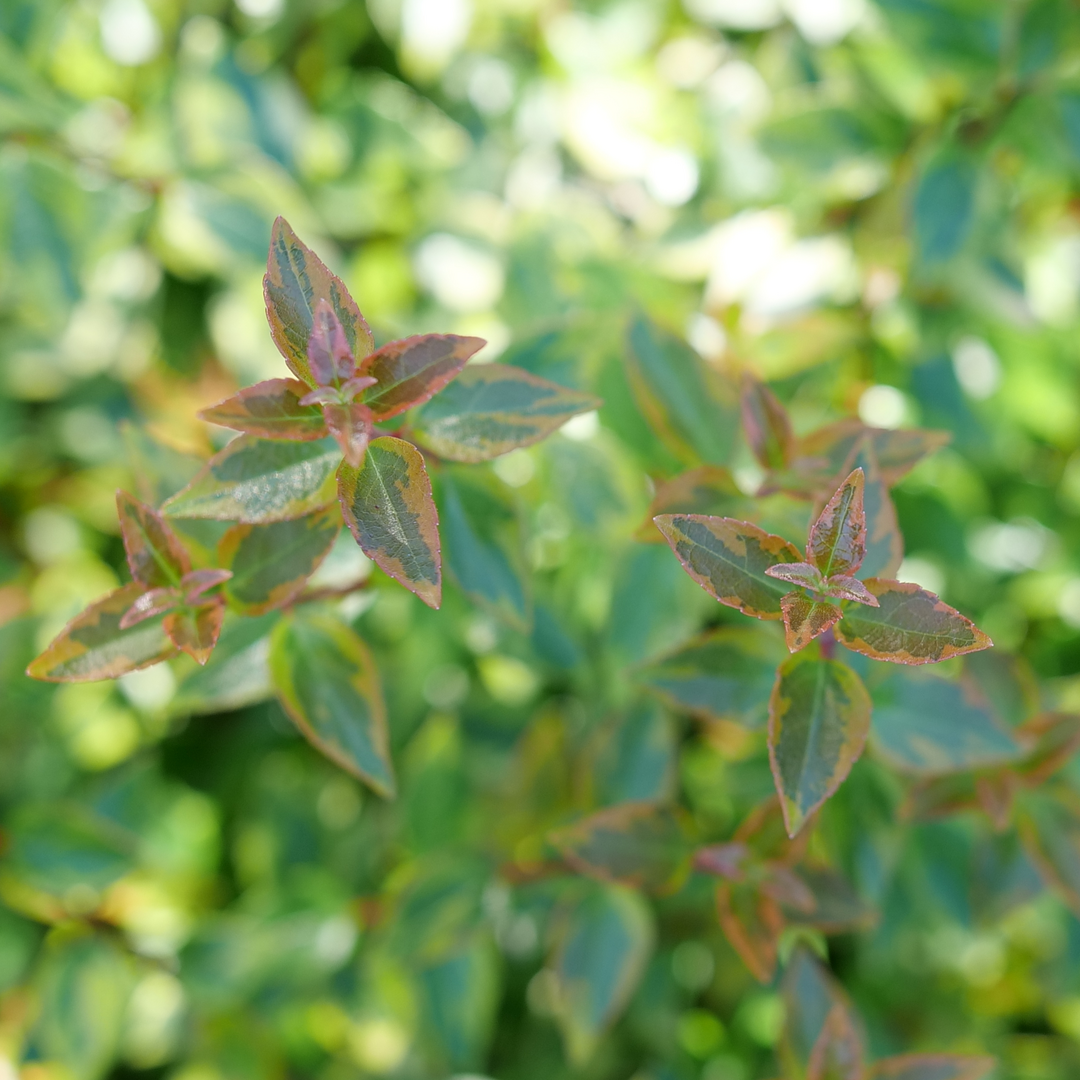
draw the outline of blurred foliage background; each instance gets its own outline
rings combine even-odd
[[[720,933],[705,882],[655,902],[615,893],[641,976],[623,1015],[558,1014],[551,945],[588,882],[505,872],[539,857],[545,830],[624,799],[678,798],[704,837],[722,841],[771,789],[761,734],[668,713],[640,690],[632,671],[727,616],[688,579],[665,546],[635,541],[656,481],[697,462],[655,431],[625,366],[625,326],[638,310],[685,338],[712,365],[769,379],[802,432],[849,414],[877,426],[947,428],[952,444],[920,465],[893,491],[908,552],[900,577],[936,590],[1031,666],[1045,707],[1080,710],[1080,349],[1080,14],[1069,0],[182,0],[0,0],[0,1077],[50,1080],[147,1075],[189,1080],[354,1076],[752,1080],[773,1075],[783,1009],[775,987],[757,984]],[[193,415],[240,385],[285,373],[264,325],[260,284],[271,222],[280,213],[345,279],[380,340],[445,330],[488,338],[486,353],[604,397],[605,405],[544,444],[478,468],[491,482],[472,493],[518,570],[480,566],[478,593],[505,571],[485,608],[454,588],[438,614],[389,583],[346,598],[343,610],[379,656],[402,792],[392,804],[368,794],[304,743],[265,689],[265,620],[200,674],[178,660],[110,683],[49,687],[24,678],[25,665],[75,612],[125,578],[113,491],[184,478],[223,438]],[[825,810],[814,843],[844,865],[880,917],[874,929],[829,940],[828,958],[861,1012],[875,1057],[918,1048],[996,1053],[1000,1080],[1060,1080],[1080,1074],[1080,922],[1038,880],[1014,837],[973,816],[905,825],[897,812],[907,783],[871,751]],[[746,491],[761,479],[731,413],[715,415],[714,440]],[[328,587],[370,570],[348,538],[319,574]]]

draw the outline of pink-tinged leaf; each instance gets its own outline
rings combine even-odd
[[[797,454],[807,474],[815,479],[819,490],[828,486],[844,467],[856,445],[864,436],[869,439],[886,485],[892,487],[923,458],[948,444],[952,437],[948,432],[916,429],[886,429],[870,428],[853,418],[839,421],[816,430],[799,441]]]
[[[304,395],[300,400],[301,406],[317,406],[321,407],[328,404],[337,403],[341,400],[341,394],[338,388],[330,386],[320,386]]]
[[[264,438],[311,441],[323,438],[327,433],[321,410],[308,402],[307,385],[295,379],[271,379],[247,388],[217,405],[199,412],[199,417],[208,422]]]
[[[779,1049],[785,1075],[805,1077],[810,1059],[832,1012],[837,1006],[850,1009],[846,996],[831,974],[805,944],[798,944],[788,961],[781,985],[781,993],[785,1016],[784,1033]]]
[[[179,585],[184,591],[184,599],[186,604],[194,604],[209,590],[228,581],[234,575],[230,569],[207,568],[193,571],[185,575]]]
[[[993,646],[991,639],[970,621],[933,594],[914,584],[872,578],[863,581],[868,590],[879,602],[878,607],[862,606],[847,608],[835,630],[836,638],[850,649],[875,659],[911,665],[934,663],[959,655],[979,651]]]
[[[729,943],[756,979],[763,984],[771,983],[776,967],[779,939],[786,925],[779,903],[751,885],[724,882],[718,886],[716,892],[716,905],[719,924]]]
[[[748,522],[696,515],[659,515],[654,521],[691,577],[719,602],[761,619],[778,619],[782,617],[780,600],[788,591],[787,585],[768,575],[766,571],[779,563],[797,563],[802,561],[801,553],[785,539],[767,533]]]
[[[342,281],[332,274],[317,256],[301,242],[285,220],[279,217],[273,226],[264,291],[267,315],[273,340],[294,374],[310,386],[317,385],[309,366],[308,348],[314,324],[314,312],[320,300],[327,300],[343,327],[346,342],[352,355],[359,360],[369,355],[374,347],[371,331]]]
[[[820,570],[824,577],[853,574],[861,565],[866,552],[867,525],[864,504],[865,477],[862,468],[856,468],[844,481],[825,506],[811,528],[807,546],[807,559]]]
[[[116,497],[117,508],[128,564],[134,579],[146,589],[174,586],[191,567],[189,556],[172,529],[158,512],[123,491],[118,491]]]
[[[224,618],[225,606],[223,599],[219,597],[208,603],[192,608],[185,608],[167,615],[164,621],[165,631],[175,645],[202,665],[206,664],[218,640]]]
[[[825,602],[815,601],[801,591],[792,591],[780,599],[785,627],[785,636],[787,647],[792,654],[804,648],[813,640],[833,627],[843,615],[839,607]]]
[[[768,387],[748,373],[744,373],[741,394],[741,411],[744,434],[753,454],[766,469],[781,469],[788,465],[795,453],[795,439],[787,411]]]
[[[337,386],[351,378],[355,371],[355,359],[346,339],[343,326],[329,301],[321,297],[316,303],[313,313],[313,324],[307,348],[309,369],[317,384],[322,387]]]
[[[805,562],[783,563],[767,568],[765,572],[770,577],[814,591],[820,591],[823,584],[822,573],[814,566]]]
[[[864,489],[864,506],[866,527],[865,540],[865,552],[858,575],[864,579],[871,577],[890,578],[895,576],[903,557],[903,538],[899,528],[895,507],[890,496],[887,483],[879,466],[872,439],[868,435],[859,444],[846,466],[851,469],[862,469],[865,478]]]
[[[863,582],[854,576],[846,575],[833,575],[824,584],[821,591],[830,596],[839,599],[844,599],[874,607],[879,607],[879,601],[866,587]]]
[[[441,558],[437,512],[432,496],[431,484],[420,452],[408,442],[392,437],[382,437],[370,443],[362,465],[358,470],[343,462],[338,473],[339,499],[346,523],[360,547],[382,569],[420,597],[429,607],[438,608],[441,602]]]
[[[323,407],[327,427],[341,449],[346,463],[353,468],[360,468],[373,430],[371,410],[366,405],[359,402],[353,402],[349,404],[328,404]]]
[[[862,1080],[865,1074],[863,1059],[864,1048],[850,1012],[844,1005],[837,1003],[829,1012],[821,1032],[812,1050],[807,1069],[806,1080]]]
[[[795,837],[807,820],[839,787],[862,752],[870,726],[871,704],[868,692],[856,673],[838,661],[820,658],[815,652],[796,653],[779,668],[771,700],[768,736],[770,763],[780,800],[788,836]]]
[[[27,669],[27,674],[36,679],[55,682],[93,681],[113,678],[167,659],[175,653],[175,648],[165,633],[160,619],[145,621],[124,629],[120,627],[121,618],[144,592],[144,585],[134,582],[97,601],[70,622],[48,647]]]
[[[139,596],[121,618],[119,625],[120,630],[126,630],[147,619],[164,614],[179,606],[181,599],[178,590],[172,587],[161,587],[146,592]]]
[[[907,1054],[879,1060],[870,1072],[871,1080],[982,1080],[996,1065],[995,1059],[988,1056],[971,1056],[948,1054]]]
[[[430,334],[388,343],[369,356],[361,365],[360,374],[374,378],[377,382],[364,399],[376,421],[382,421],[427,401],[457,376],[468,360],[487,343],[482,338]]]
[[[751,853],[746,844],[738,842],[700,847],[694,854],[693,869],[697,872],[725,878],[731,881],[741,881],[745,874],[745,864],[749,861]]]
[[[826,866],[803,864],[791,873],[796,875],[803,891],[798,905],[791,905],[778,896],[789,924],[814,928],[828,934],[853,932],[873,926],[877,919],[877,912],[857,895],[852,886],[843,876]]]

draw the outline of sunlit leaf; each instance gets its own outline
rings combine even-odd
[[[182,602],[182,597],[178,588],[168,587],[158,587],[140,595],[122,617],[119,624],[119,630],[126,630],[142,621],[164,614],[179,606]]]
[[[225,611],[224,604],[219,597],[217,601],[192,608],[185,608],[166,615],[164,621],[165,631],[174,644],[202,665],[206,663],[216,645],[220,633]]]
[[[849,600],[875,607],[879,606],[877,599],[858,578],[848,575],[834,575],[822,587],[823,592],[832,597],[843,600]]]
[[[778,619],[782,616],[780,600],[789,590],[787,585],[766,573],[768,568],[777,564],[802,562],[802,555],[793,545],[748,523],[727,518],[716,518],[697,515],[660,515],[654,521],[692,578],[721,603],[762,619]]]
[[[117,590],[93,604],[69,623],[42,654],[28,667],[27,674],[34,678],[57,682],[93,681],[112,678],[156,663],[174,654],[176,649],[166,634],[160,618],[142,621],[122,631],[119,624],[123,616],[145,589],[140,583],[132,583]]]
[[[175,586],[191,568],[190,558],[171,528],[157,512],[125,492],[118,491],[116,497],[117,510],[128,564],[134,579],[148,589]]]
[[[312,315],[313,322],[307,348],[309,370],[319,387],[337,386],[349,380],[355,372],[355,358],[346,339],[342,324],[329,300],[320,297],[316,302]]]
[[[427,401],[460,373],[468,360],[487,343],[483,338],[452,335],[427,334],[388,343],[370,355],[360,366],[360,373],[378,380],[363,400],[380,422]]]
[[[787,582],[817,592],[822,590],[824,586],[821,570],[807,562],[797,562],[795,563],[783,563],[767,568],[766,574],[778,580]]]
[[[272,441],[242,434],[213,457],[188,486],[167,501],[162,508],[167,516],[179,518],[200,518],[257,523],[285,520],[302,516],[334,500],[334,472],[341,460],[341,450],[331,437],[312,442]]]
[[[843,1004],[835,1004],[830,1011],[817,1041],[812,1050],[807,1069],[807,1080],[862,1080],[864,1073],[863,1060],[864,1048],[850,1013]]]
[[[347,344],[354,357],[361,360],[373,350],[374,344],[370,329],[342,282],[332,274],[317,256],[301,242],[286,221],[280,217],[274,223],[263,293],[272,337],[293,373],[311,386],[317,383],[309,368],[308,349],[314,322],[314,311],[320,299],[328,300],[343,327]]]
[[[790,837],[800,831],[807,818],[838,789],[863,750],[870,723],[871,700],[859,677],[844,664],[805,651],[793,656],[780,667],[770,702],[769,735],[770,763]]]
[[[640,896],[628,889],[617,886],[607,886],[590,892],[570,913],[555,957],[554,968],[558,988],[556,1015],[571,1062],[581,1065],[590,1057],[602,1035],[622,1012],[641,978],[653,944],[654,934],[651,913]]]
[[[372,433],[372,419],[370,411],[366,404],[354,401],[348,404],[328,403],[322,409],[328,431],[337,443],[346,463],[353,468],[360,468]]]
[[[864,504],[865,477],[862,468],[855,468],[826,504],[811,528],[807,546],[807,558],[826,578],[835,575],[852,575],[861,565],[866,552],[867,525]]]
[[[786,924],[778,902],[752,886],[735,883],[722,883],[716,889],[716,901],[718,921],[728,941],[757,980],[766,984],[771,982],[776,966],[779,938]]]
[[[991,647],[992,641],[970,621],[929,592],[914,584],[867,578],[863,583],[879,602],[878,608],[858,604],[848,607],[835,629],[836,637],[847,647],[876,659],[906,664],[931,663]]]
[[[321,409],[316,405],[301,405],[300,400],[309,392],[306,383],[291,379],[271,379],[247,388],[214,406],[200,411],[199,417],[208,422],[263,438],[308,441],[320,440],[327,435],[327,427]]]
[[[360,470],[343,463],[339,472],[338,492],[345,521],[360,547],[382,569],[434,608],[440,607],[442,581],[438,517],[422,455],[409,443],[393,437],[383,437],[371,442]]]
[[[903,558],[903,538],[899,528],[895,508],[878,464],[872,441],[865,437],[858,445],[847,465],[853,470],[862,470],[865,479],[863,497],[865,517],[865,552],[857,567],[859,577],[865,579],[870,577],[893,578]],[[855,573],[854,567],[851,571],[841,570],[842,574]]]
[[[785,595],[781,601],[787,647],[793,653],[805,648],[810,642],[833,627],[842,615],[840,608],[830,603],[813,600],[802,591],[794,591]]]
[[[340,530],[341,520],[338,507],[332,505],[300,518],[263,525],[239,524],[232,527],[221,541],[218,551],[219,561],[234,572],[226,586],[225,594],[230,606],[248,615],[257,615],[287,603],[298,594],[329,552]]]
[[[949,1054],[907,1054],[879,1060],[870,1071],[871,1080],[981,1080],[997,1065],[994,1058],[983,1056],[968,1056]]]
[[[676,887],[689,869],[692,849],[682,823],[672,810],[649,802],[630,802],[600,811],[572,825],[550,834],[549,841],[569,864],[580,872],[603,881],[662,891]]]
[[[486,461],[520,447],[532,444],[551,434],[574,416],[598,408],[601,402],[590,395],[552,383],[519,369],[500,364],[469,366],[440,394],[422,408],[415,420],[416,434],[423,445],[445,459],[466,462]]]
[[[304,736],[323,754],[385,796],[393,796],[395,785],[390,759],[387,720],[376,670],[368,648],[350,627],[333,616],[303,612],[280,621],[271,637],[270,666],[274,685],[289,714]]]
[[[788,465],[795,453],[795,439],[787,412],[768,386],[744,372],[741,393],[741,411],[743,430],[751,450],[762,466],[768,469],[781,469]]]

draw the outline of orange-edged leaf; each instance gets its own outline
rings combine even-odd
[[[867,526],[864,505],[865,475],[860,467],[850,473],[827,503],[811,528],[807,546],[807,559],[820,570],[824,577],[853,574],[862,564],[866,551]]]
[[[871,1080],[983,1080],[996,1064],[995,1058],[987,1056],[971,1056],[948,1054],[907,1054],[879,1060],[870,1071]]]
[[[273,340],[294,374],[312,387],[317,383],[309,367],[308,349],[314,324],[314,311],[320,299],[328,301],[342,325],[349,350],[358,360],[368,356],[374,347],[371,331],[342,281],[332,274],[317,256],[301,242],[285,220],[279,217],[273,227],[266,275],[263,282],[267,316]]]
[[[1049,886],[1058,891],[1075,914],[1080,915],[1080,810],[1074,803],[1051,797],[1039,798],[1029,797],[1025,802],[1020,818],[1020,833],[1027,851],[1042,876]]]
[[[316,405],[302,405],[301,400],[308,392],[308,386],[299,380],[282,378],[263,381],[245,389],[214,406],[200,411],[198,415],[202,420],[263,438],[303,441],[313,441],[326,437],[327,430],[321,409]]]
[[[1026,721],[1016,732],[1017,736],[1030,746],[1024,758],[1016,767],[1018,777],[1025,787],[1036,787],[1064,766],[1080,748],[1080,715],[1072,713],[1041,713]]]
[[[751,885],[724,882],[717,886],[716,903],[719,924],[729,943],[756,979],[765,984],[771,982],[776,967],[779,939],[786,923],[778,902]]]
[[[951,439],[950,432],[916,429],[881,429],[868,427],[856,419],[845,419],[818,429],[799,441],[798,456],[816,468],[816,473],[826,484],[842,470],[856,444],[865,436],[869,439],[881,468],[883,480],[890,487],[894,485],[923,458],[947,445]]]
[[[170,587],[162,587],[148,591],[140,595],[122,617],[119,624],[120,630],[126,630],[147,619],[164,614],[178,606],[181,602],[180,590]]]
[[[338,444],[346,463],[354,468],[359,468],[363,461],[372,432],[372,418],[370,409],[363,403],[354,401],[348,404],[328,403],[322,408],[328,430]]]
[[[185,603],[193,604],[209,590],[227,581],[233,576],[231,570],[215,568],[207,568],[192,571],[185,575],[180,582],[180,588],[183,594]]]
[[[727,844],[711,845],[697,849],[693,858],[693,868],[695,872],[725,878],[731,881],[742,881],[745,875],[745,865],[750,859],[750,850],[744,843],[732,842]]]
[[[792,544],[749,523],[728,518],[707,517],[698,515],[661,515],[653,520],[691,577],[721,603],[762,619],[778,619],[782,617],[780,599],[789,591],[787,585],[766,573],[767,569],[779,563],[802,562],[802,555]]]
[[[740,491],[729,470],[723,466],[705,465],[688,470],[670,479],[657,482],[655,492],[645,520],[634,537],[640,542],[659,543],[663,540],[652,520],[658,515],[672,513],[740,517],[742,508],[748,501]]]
[[[822,587],[822,591],[828,595],[838,599],[849,600],[875,607],[880,606],[877,598],[867,590],[862,581],[852,575],[833,575]]]
[[[864,1063],[864,1047],[849,1010],[842,1004],[838,1003],[831,1008],[820,1034],[811,1052],[805,1080],[862,1080],[865,1074]]]
[[[803,864],[794,871],[805,890],[805,901],[797,905],[787,905],[779,898],[788,922],[794,925],[808,926],[829,934],[851,932],[872,926],[878,917],[875,909],[859,897],[848,880],[836,871],[826,866]]]
[[[447,460],[475,463],[492,459],[519,447],[530,445],[550,435],[574,416],[598,408],[602,402],[593,396],[552,383],[521,369],[503,363],[468,366],[446,389],[422,408],[415,420],[416,433],[423,445]]]
[[[395,783],[389,752],[389,735],[385,708],[374,663],[367,646],[350,627],[334,616],[304,611],[283,619],[271,635],[270,666],[274,686],[292,720],[304,735],[320,752],[387,798],[395,795]]]
[[[767,568],[766,573],[769,577],[815,591],[820,591],[823,586],[823,579],[821,573],[817,568],[806,562],[783,563]]]
[[[487,343],[483,338],[428,334],[388,343],[370,355],[360,367],[361,374],[377,379],[364,400],[377,421],[382,421],[427,401],[460,373],[469,359]]]
[[[363,464],[358,470],[344,463],[339,470],[339,498],[346,523],[360,547],[382,569],[434,608],[440,607],[442,580],[438,517],[422,455],[411,443],[392,437],[382,437],[370,443]]]
[[[218,559],[233,571],[224,593],[231,607],[249,616],[258,615],[286,604],[298,594],[329,552],[340,530],[341,520],[338,506],[332,505],[303,517],[264,525],[238,524],[229,529],[218,545]]]
[[[743,430],[751,450],[759,462],[767,469],[781,469],[789,464],[795,453],[795,439],[787,411],[769,388],[748,373],[743,374],[741,396],[741,409]]]
[[[842,614],[839,607],[825,602],[813,600],[803,592],[793,591],[780,599],[785,627],[785,637],[787,646],[790,652],[794,653],[806,647],[811,641],[831,628],[840,619]]]
[[[975,791],[978,804],[997,831],[1002,832],[1008,828],[1011,820],[1016,798],[1020,785],[1015,773],[1005,768],[979,775],[975,779]]]
[[[171,528],[159,513],[124,491],[118,491],[116,495],[117,509],[128,565],[134,579],[146,589],[151,589],[176,586],[185,573],[191,569],[190,557]]]
[[[862,752],[870,726],[871,702],[868,692],[855,672],[841,662],[822,658],[813,652],[798,652],[779,668],[770,704],[768,736],[770,763],[789,836],[796,836],[809,816],[829,798],[839,787]]]
[[[836,636],[846,647],[875,659],[912,665],[936,662],[991,647],[993,642],[969,620],[931,593],[914,584],[880,579],[866,579],[864,583],[880,604],[876,608],[863,605],[847,607],[835,630]]]
[[[160,618],[144,621],[125,629],[120,628],[121,619],[145,590],[141,584],[133,582],[96,601],[67,625],[42,654],[29,665],[27,674],[36,679],[55,682],[93,681],[114,678],[131,671],[146,667],[172,656],[176,650],[165,632]]]
[[[225,602],[220,598],[194,608],[185,608],[166,615],[164,622],[165,631],[174,644],[193,658],[201,665],[205,665],[217,643],[225,613]]]
[[[809,948],[801,944],[796,947],[789,960],[781,984],[781,995],[784,1006],[785,1022],[783,1035],[779,1050],[787,1076],[805,1076],[810,1059],[831,1013],[836,1006],[849,1007],[845,995],[835,980]]]
[[[314,442],[273,441],[242,434],[217,453],[188,485],[165,503],[161,509],[168,517],[199,518],[257,523],[285,520],[302,516],[334,500],[334,473],[341,460],[341,450],[331,437]]]
[[[351,378],[355,372],[355,359],[346,339],[343,326],[329,301],[324,298],[319,298],[313,311],[313,323],[307,350],[309,370],[319,387],[338,386]]]
[[[679,886],[689,870],[693,851],[683,824],[671,809],[648,802],[628,802],[597,812],[570,826],[551,833],[548,839],[566,862],[579,872],[599,880],[664,892]]]
[[[863,579],[871,577],[893,578],[903,558],[903,538],[899,528],[895,507],[890,496],[888,486],[877,460],[872,439],[866,437],[859,444],[846,466],[853,470],[860,469],[864,472],[863,500],[866,526],[865,539],[865,552],[858,570],[858,576]]]

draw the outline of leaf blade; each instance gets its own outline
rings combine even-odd
[[[781,598],[781,604],[785,628],[785,636],[787,647],[791,653],[795,653],[806,647],[810,642],[833,627],[843,614],[837,606],[823,602],[813,600],[803,592],[794,591]]]
[[[159,513],[126,492],[118,491],[116,495],[117,510],[128,566],[134,579],[147,589],[175,587],[191,568],[190,557],[171,528]]]
[[[200,411],[197,415],[204,421],[263,438],[312,441],[324,438],[327,433],[326,424],[321,411],[317,406],[300,404],[300,400],[308,393],[308,387],[303,382],[293,379],[271,379],[258,383],[211,407]]]
[[[752,452],[762,466],[769,470],[783,469],[789,464],[795,454],[795,438],[787,411],[769,387],[744,371],[741,392],[741,414],[744,434]]]
[[[826,578],[835,575],[852,575],[861,565],[866,553],[867,526],[864,502],[865,474],[861,468],[855,467],[826,504],[811,528],[807,546],[808,561],[818,568]]]

